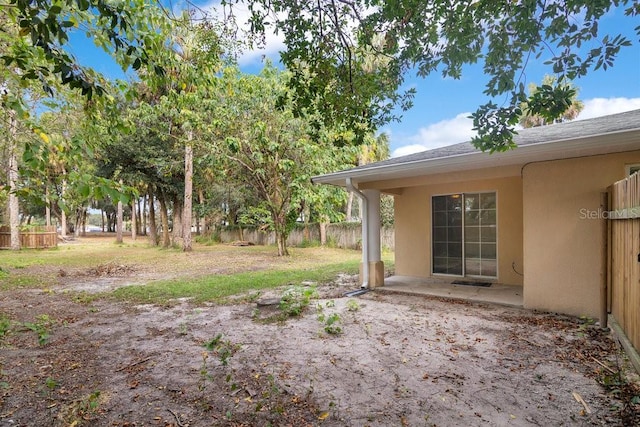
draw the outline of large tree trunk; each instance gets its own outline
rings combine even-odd
[[[187,252],[192,251],[191,226],[192,220],[192,202],[193,180],[193,148],[191,144],[192,138],[192,131],[188,131],[188,141],[185,147],[185,179],[184,183],[185,187],[184,192],[183,223],[183,251]]]
[[[76,215],[74,229],[74,237],[79,237],[81,232],[82,228],[83,217],[82,216],[83,208],[77,208],[76,211]]]
[[[83,207],[82,210],[82,219],[81,223],[82,231],[82,236],[86,237],[86,226],[88,209],[85,207]]]
[[[327,226],[327,222],[322,221],[319,223],[320,235],[320,242],[321,246],[326,246],[327,242],[327,235],[326,230]]]
[[[142,203],[141,207],[139,204],[139,216],[142,220],[141,229],[141,234],[145,235],[146,236],[148,232],[147,231],[147,204],[148,196],[144,195],[142,199]]]
[[[149,188],[148,193],[149,215],[149,239],[152,245],[157,247],[158,243],[157,230],[155,214],[155,203],[153,194],[151,188]]]
[[[289,255],[287,246],[286,242],[287,238],[286,225],[287,218],[286,213],[280,212],[273,212],[272,216],[274,224],[274,231],[276,240],[276,244],[278,249],[278,256],[287,256]]]
[[[61,236],[66,239],[67,233],[67,225],[66,214],[65,210],[61,208]],[[65,197],[67,184],[66,177],[62,182],[61,191],[61,196],[63,200]],[[63,175],[66,175],[66,171],[64,169],[63,171]]]
[[[118,201],[117,208],[117,217],[116,234],[117,238],[116,240],[119,244],[123,243],[123,205],[121,201]]]
[[[158,193],[158,200],[160,204],[161,215],[162,233],[162,246],[167,249],[171,244],[171,240],[169,230],[169,225],[167,207],[165,196],[160,190]]]
[[[173,220],[171,233],[172,237],[172,242],[176,245],[182,245],[183,233],[183,208],[184,204],[183,201],[182,196],[177,195],[172,199],[173,207]]]
[[[51,226],[51,216],[50,199],[49,188],[47,187],[45,191],[45,225],[47,226]]]
[[[136,199],[132,200],[131,209],[131,237],[133,241],[135,241],[137,236],[137,230],[136,209],[136,202],[135,200]]]
[[[346,208],[346,216],[345,221],[347,222],[351,222],[352,220],[352,211],[354,195],[353,192],[349,192],[348,195],[347,203]]]
[[[208,236],[209,234],[207,228],[206,214],[198,217],[199,230],[199,234],[207,235]],[[199,203],[201,207],[204,206],[205,202],[204,193],[202,189],[199,189],[198,192],[199,199]],[[203,210],[199,211],[202,212]]]
[[[9,139],[9,154],[8,177],[9,185],[8,208],[10,231],[10,250],[20,250],[20,240],[19,227],[20,223],[19,212],[19,201],[16,194],[18,177],[17,150],[17,122],[14,111],[9,110],[9,128],[10,132]]]

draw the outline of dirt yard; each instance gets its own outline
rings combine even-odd
[[[0,426],[472,426],[631,426],[640,424],[637,379],[629,371],[616,343],[596,326],[580,319],[536,313],[510,307],[370,292],[355,298],[344,297],[344,291],[356,289],[355,277],[345,276],[317,288],[319,295],[300,315],[282,322],[278,306],[260,306],[256,303],[281,296],[283,289],[262,294],[255,300],[226,306],[196,305],[184,300],[168,307],[136,305],[83,297],[69,291],[75,288],[97,291],[106,274],[62,275],[45,290],[16,290],[0,293],[0,314],[13,322],[5,335],[0,337]],[[125,266],[109,273],[108,290],[121,283],[139,282],[135,272]]]

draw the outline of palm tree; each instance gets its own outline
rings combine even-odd
[[[360,166],[379,161],[388,159],[390,156],[390,145],[389,135],[384,132],[375,137],[371,134],[365,137],[365,143],[361,145],[356,157],[357,166]],[[346,213],[346,221],[350,222],[354,220],[352,216],[353,197],[353,193],[349,193],[347,202]],[[358,210],[358,219],[360,219],[361,207]]]
[[[563,89],[572,91],[573,95],[570,98],[570,103],[560,117],[554,120],[549,120],[541,115],[533,113],[528,103],[521,103],[523,114],[520,120],[520,125],[526,128],[536,127],[556,123],[564,122],[574,120],[584,108],[584,103],[577,99],[578,95],[578,88],[571,82],[567,82],[562,79],[559,83],[555,76],[545,75],[542,81],[541,87],[532,82],[529,87],[529,93],[531,98],[533,96],[544,87],[552,88],[558,86]]]

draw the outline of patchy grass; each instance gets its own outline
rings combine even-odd
[[[119,299],[139,303],[168,304],[173,300],[180,298],[189,298],[196,303],[209,302],[224,303],[227,297],[256,290],[268,289],[286,285],[295,285],[307,281],[323,283],[334,279],[338,273],[356,274],[359,267],[359,261],[353,261],[324,265],[313,268],[302,269],[270,270],[238,273],[230,275],[214,275],[191,279],[180,279],[160,281],[141,286],[129,286],[120,288],[113,291],[113,296]]]
[[[357,273],[361,257],[360,251],[321,247],[290,248],[291,257],[278,257],[274,246],[258,246],[236,247],[223,244],[207,245],[195,244],[193,252],[185,253],[178,249],[165,249],[149,246],[145,238],[140,238],[134,242],[126,237],[123,244],[115,244],[113,237],[93,236],[79,239],[51,250],[0,251],[0,291],[26,287],[52,289],[71,278],[82,277],[88,280],[106,265],[113,265],[123,272],[121,277],[136,279],[143,277],[147,284],[124,287],[113,291],[112,296],[118,299],[142,303],[166,304],[176,298],[190,298],[195,302],[224,302],[225,298],[233,295],[307,281],[322,282],[330,281],[339,273]],[[383,259],[387,267],[393,267],[393,255],[385,252]]]

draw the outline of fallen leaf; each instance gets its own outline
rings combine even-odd
[[[329,413],[328,412],[324,412],[318,416],[318,419],[321,420],[325,420],[329,415]]]

